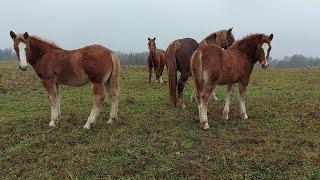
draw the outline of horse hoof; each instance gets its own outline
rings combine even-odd
[[[202,129],[204,130],[208,130],[209,127],[208,122],[204,122],[206,123],[203,123]]]
[[[223,117],[226,121],[227,120],[229,119],[228,114],[228,113],[223,112]]]
[[[87,130],[91,129],[90,125],[86,123],[83,127],[83,129],[87,129]]]
[[[247,114],[243,114],[242,117],[245,121],[246,120],[248,119],[248,115]]]
[[[114,122],[112,118],[110,118],[107,122],[107,124],[114,124]]]
[[[52,120],[49,124],[49,127],[53,127],[52,128],[56,126],[55,122],[53,121]]]

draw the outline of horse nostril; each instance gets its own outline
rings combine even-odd
[[[26,71],[27,69],[27,67],[23,67],[19,66],[19,69],[23,71]]]

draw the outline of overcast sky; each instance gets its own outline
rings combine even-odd
[[[169,43],[178,38],[190,37],[200,41],[207,35],[218,30],[233,27],[236,39],[241,39],[244,35],[259,32],[269,34],[274,32],[273,48],[271,54],[274,58],[280,58],[284,56],[299,53],[309,56],[320,56],[320,0],[314,0],[220,0],[114,0],[1,0],[0,8],[1,22],[0,31],[1,49],[13,46],[9,34],[10,29],[16,32],[28,32],[52,40],[64,48],[73,49],[92,44],[100,44],[117,51],[132,52],[147,51],[147,37],[157,36],[157,44],[159,48],[166,49]]]

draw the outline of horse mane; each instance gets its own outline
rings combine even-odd
[[[251,34],[246,36],[239,40],[234,43],[233,46],[237,46],[241,48],[242,47],[248,45],[248,43],[252,43],[251,42],[259,37],[259,35],[265,35],[260,33],[254,33],[256,34]]]
[[[224,30],[221,30],[214,32],[210,34],[202,40],[208,40],[206,39],[212,38],[212,37],[215,33],[217,35],[222,33],[226,31],[227,30],[222,29]]]
[[[34,39],[48,44],[55,48],[62,48],[54,42],[50,40],[45,39],[41,37],[34,35],[32,35],[28,38],[33,38]]]

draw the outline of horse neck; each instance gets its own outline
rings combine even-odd
[[[154,57],[157,53],[157,49],[154,50],[156,51],[149,51],[151,56]]]
[[[59,48],[52,45],[46,42],[44,42],[40,40],[30,37],[30,41],[29,39],[30,45],[30,52],[31,50],[30,56],[32,56],[28,58],[30,64],[33,66],[47,53],[57,49],[59,49]]]
[[[245,41],[241,42],[240,40],[240,42],[235,44],[235,48],[247,56],[249,61],[254,65],[257,61],[255,57],[257,46],[257,44],[255,40],[250,40],[252,41]]]

